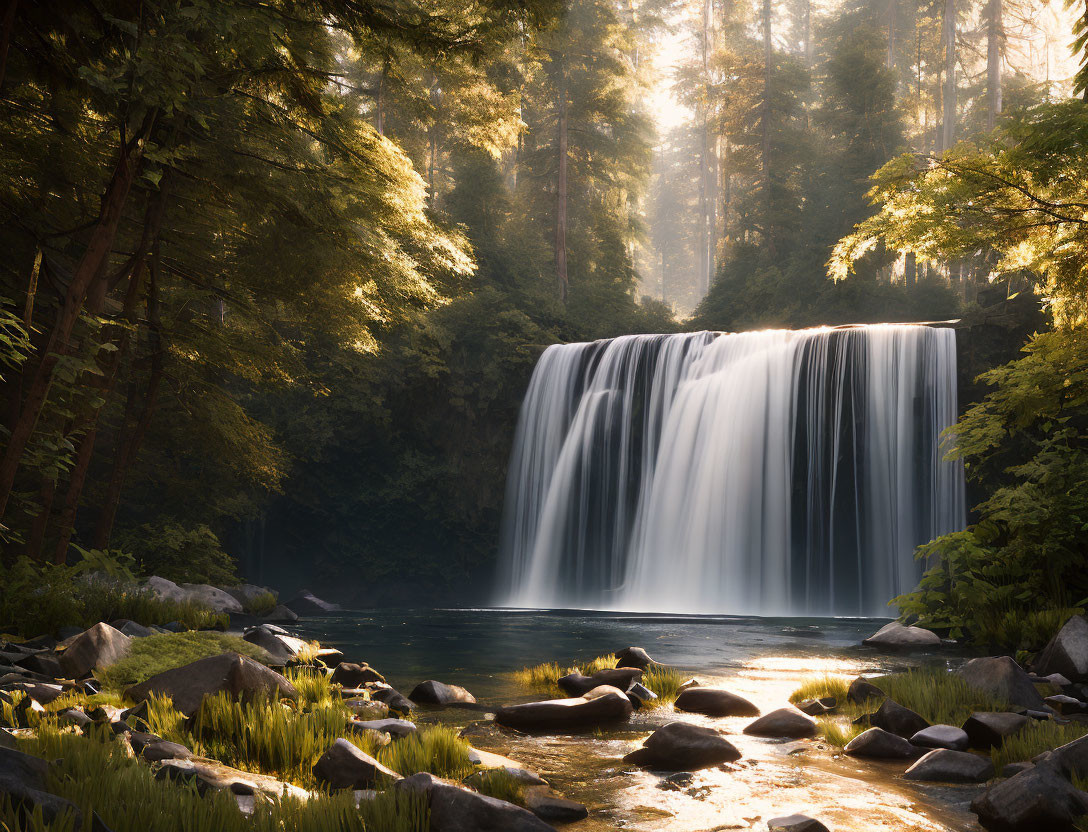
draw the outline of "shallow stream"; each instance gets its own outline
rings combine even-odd
[[[527,736],[500,731],[476,710],[423,708],[415,717],[418,722],[434,721],[468,728],[472,745],[509,756],[540,772],[560,794],[588,805],[591,817],[568,828],[573,832],[625,829],[652,832],[696,832],[738,829],[765,830],[768,818],[800,812],[819,818],[834,832],[965,832],[979,828],[966,807],[979,787],[934,787],[906,782],[899,778],[906,764],[879,764],[845,758],[820,740],[780,741],[746,737],[741,730],[750,719],[676,715],[671,708],[638,711],[625,727],[566,735]],[[877,619],[784,619],[707,616],[688,617],[596,612],[592,611],[485,610],[402,610],[342,613],[304,620],[292,629],[343,651],[349,661],[368,661],[405,695],[419,682],[430,678],[467,687],[482,705],[494,706],[543,698],[515,681],[512,673],[524,666],[554,661],[565,666],[632,645],[645,647],[655,661],[675,667],[706,685],[720,685],[751,700],[764,712],[783,706],[801,682],[815,675],[877,673],[917,663],[918,659],[883,656],[857,645],[885,622]],[[697,772],[694,781],[680,789],[664,789],[662,775],[636,770],[620,760],[655,728],[677,718],[721,729],[744,755],[734,766]]]

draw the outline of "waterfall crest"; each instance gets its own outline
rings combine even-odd
[[[965,517],[962,465],[942,459],[940,433],[957,418],[955,331],[916,325],[874,325],[863,327],[721,334],[640,335],[547,348],[536,366],[522,408],[509,467],[501,546],[499,602],[507,606],[768,615],[887,615],[887,600],[914,587],[920,574],[913,548],[937,535],[964,527]]]

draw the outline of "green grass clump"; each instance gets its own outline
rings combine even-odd
[[[793,705],[806,700],[833,697],[840,706],[846,703],[849,686],[849,680],[840,676],[825,675],[812,677],[803,681],[799,688],[792,693],[789,700]]]
[[[246,614],[259,617],[264,616],[272,612],[278,604],[278,600],[275,594],[269,591],[265,591],[249,598],[243,605],[243,610]]]
[[[469,757],[469,746],[453,729],[442,726],[427,726],[406,737],[395,741],[378,751],[376,756],[383,765],[404,776],[422,772],[428,772],[437,776],[461,780],[476,770]]]
[[[1088,725],[1076,722],[1062,724],[1049,720],[1034,720],[1017,733],[1005,738],[1002,747],[991,749],[991,758],[999,775],[1004,765],[1014,762],[1028,761],[1039,754],[1078,739],[1088,734]]]
[[[299,702],[305,705],[327,704],[335,700],[340,700],[339,691],[341,686],[333,684],[329,676],[322,673],[314,673],[307,669],[295,667],[288,667],[285,672],[285,677],[294,685],[299,695]]]
[[[61,760],[50,770],[49,790],[75,803],[89,820],[94,811],[113,832],[232,832],[329,832],[425,832],[430,825],[424,797],[385,792],[355,808],[351,791],[316,795],[305,803],[290,798],[258,800],[253,816],[242,815],[229,791],[210,791],[201,796],[194,786],[183,783],[155,781],[153,770],[125,755],[120,742],[94,742],[72,735],[47,730],[35,739],[22,744],[20,749],[44,758]],[[8,804],[0,803],[0,829],[60,832],[77,832],[70,816],[63,816],[49,825],[28,823]]]
[[[95,676],[106,689],[120,690],[141,682],[159,673],[208,657],[231,651],[249,656],[260,661],[268,660],[264,650],[237,637],[215,632],[188,632],[173,634],[160,634],[132,640],[130,651],[126,657],[108,667],[95,671]]]
[[[492,769],[480,773],[469,781],[473,788],[482,794],[519,805],[524,805],[524,786],[514,777],[504,769]]]
[[[971,687],[958,675],[942,669],[927,668],[892,674],[869,680],[896,702],[918,713],[932,724],[947,724],[959,726],[974,711],[999,711],[1009,709],[1009,703]]]
[[[527,687],[542,691],[551,692],[557,687],[558,679],[567,673],[555,662],[522,668],[514,673],[515,681]]]
[[[865,730],[867,726],[855,725],[846,718],[831,716],[822,716],[816,718],[820,733],[827,743],[838,748],[843,748],[853,739]]]
[[[657,699],[644,703],[644,707],[653,708],[663,707],[672,704],[680,692],[681,685],[686,681],[680,672],[670,667],[654,664],[644,673],[642,682],[645,686],[658,695]]]

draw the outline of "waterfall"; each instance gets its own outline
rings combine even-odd
[[[548,347],[536,366],[522,408],[509,467],[501,544],[499,603],[507,606],[766,615],[888,615],[887,601],[915,587],[921,570],[913,555],[916,545],[965,525],[963,466],[943,459],[941,432],[957,418],[955,331],[917,325],[873,325],[847,328],[719,334],[642,335]]]

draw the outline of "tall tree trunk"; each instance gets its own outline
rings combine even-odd
[[[150,116],[136,141],[121,146],[119,157],[103,200],[102,209],[86,249],[73,273],[47,345],[39,362],[0,462],[0,520],[4,516],[22,457],[45,403],[55,367],[61,355],[68,351],[72,332],[93,282],[104,271],[142,152],[144,138],[150,132],[152,120]]]
[[[1001,73],[1001,59],[1004,46],[1003,7],[1002,0],[989,0],[986,11],[987,24],[987,126],[990,131],[995,128],[998,117],[1002,111],[1002,99],[1003,95]]]
[[[15,17],[18,5],[18,0],[7,0],[2,22],[0,26],[0,88],[2,88],[6,75],[7,58],[14,27]]]
[[[944,49],[944,82],[942,94],[943,116],[941,133],[940,152],[951,148],[955,140],[957,105],[956,56],[956,17],[955,0],[945,0],[942,24],[942,41]]]
[[[156,405],[164,368],[164,349],[159,305],[160,247],[157,238],[153,244],[150,264],[147,301],[149,332],[149,344],[151,352],[151,369],[139,418],[127,436],[120,436],[118,450],[95,532],[94,545],[98,550],[108,548],[128,469],[135,458],[151,421]],[[135,381],[121,426],[122,435],[127,427],[129,413],[135,409],[136,386]]]
[[[557,105],[557,135],[558,157],[555,254],[556,277],[560,299],[563,303],[567,302],[569,285],[567,265],[567,224],[568,202],[568,108],[565,69],[561,59],[558,76]]]
[[[768,251],[773,255],[775,247],[772,212],[770,149],[771,149],[770,130],[772,75],[774,71],[772,33],[772,11],[771,0],[762,0],[761,24],[764,52],[764,85],[760,113],[761,145],[761,158],[760,162],[762,198],[764,203],[764,230]]]

